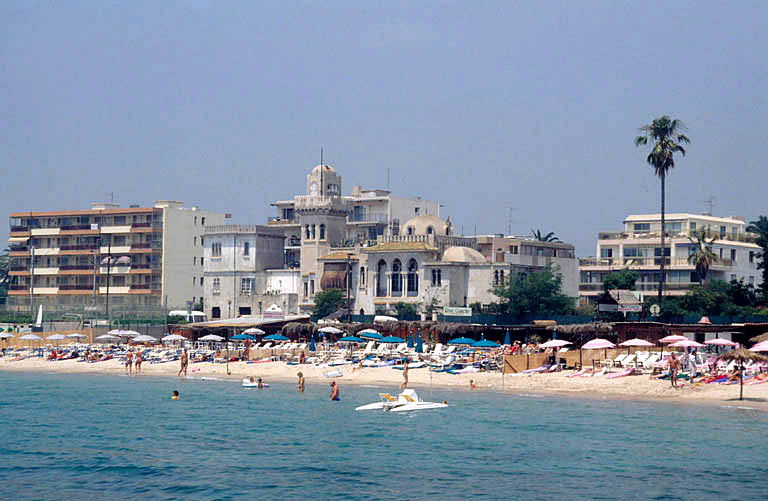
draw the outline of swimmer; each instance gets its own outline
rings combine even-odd
[[[469,385],[470,385],[470,389],[473,390],[477,389],[477,387],[473,380],[470,380]]]
[[[179,392],[178,390],[174,390],[172,393],[171,400],[177,400],[181,397],[179,397]]]
[[[298,372],[297,375],[298,379],[297,388],[298,391],[303,393],[305,389],[305,382],[304,377],[302,372]]]
[[[447,401],[446,400],[442,400],[442,401],[441,403],[445,405],[447,405]]]
[[[338,401],[340,400],[339,391],[339,387],[333,380],[330,384],[331,389],[330,398],[331,401]]]
[[[257,388],[262,389],[264,388],[263,382],[261,377],[259,377],[257,381]]]

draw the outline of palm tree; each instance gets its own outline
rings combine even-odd
[[[702,285],[712,264],[717,261],[717,257],[712,250],[712,246],[716,239],[714,236],[711,240],[707,240],[706,232],[702,230],[694,233],[693,235],[688,237],[689,241],[694,245],[695,252],[691,253],[688,258],[688,262],[696,267],[700,285]]]
[[[760,261],[757,266],[762,272],[762,282],[760,286],[764,300],[768,300],[768,218],[765,216],[760,216],[757,221],[752,221],[745,231],[757,234],[757,239],[755,243],[761,248],[761,252],[757,256]]]
[[[556,237],[554,232],[550,232],[545,235],[541,230],[535,230],[531,230],[533,236],[535,240],[542,242],[560,242],[560,238]]]
[[[647,158],[647,163],[653,167],[656,175],[660,178],[661,184],[661,260],[658,299],[661,303],[665,279],[665,263],[666,259],[665,242],[665,179],[669,170],[675,166],[674,159],[674,154],[679,153],[684,156],[686,152],[681,144],[690,142],[689,138],[680,132],[686,128],[681,121],[665,116],[654,119],[651,123],[640,128],[643,135],[637,136],[634,141],[636,146],[647,145],[650,138],[654,143]]]
[[[0,287],[6,285],[9,279],[9,249],[7,248],[0,253]]]

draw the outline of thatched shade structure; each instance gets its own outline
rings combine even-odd
[[[768,357],[757,352],[752,352],[743,348],[740,348],[726,352],[718,357],[719,360],[734,361],[738,362],[739,366],[740,392],[739,400],[743,400],[743,370],[744,362],[750,360],[764,362],[768,361]]]
[[[283,335],[292,339],[305,338],[309,338],[315,331],[317,326],[313,324],[296,322],[290,322],[285,324],[282,330]]]
[[[764,341],[768,341],[768,331],[764,333],[759,335],[751,338],[750,341],[756,343],[762,342]]]

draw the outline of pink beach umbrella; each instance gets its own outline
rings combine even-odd
[[[690,340],[686,339],[670,344],[671,347],[684,348],[700,348],[706,345]]]
[[[564,346],[572,344],[571,342],[563,340],[550,340],[540,345],[541,348],[560,348]]]
[[[620,346],[628,348],[627,353],[628,355],[630,352],[630,347],[651,347],[655,345],[647,340],[640,339],[638,338],[634,338],[623,342],[618,345]]]
[[[737,343],[726,339],[718,338],[717,339],[713,339],[705,341],[704,344],[709,345],[722,346],[726,346],[737,347],[740,345]]]
[[[768,341],[764,341],[759,343],[758,343],[751,348],[750,347],[749,351],[756,352],[764,352],[768,351]]]
[[[660,343],[665,344],[675,343],[676,342],[688,340],[689,339],[685,336],[679,335],[671,335],[663,338],[659,340]]]
[[[614,348],[615,344],[608,340],[600,338],[596,338],[588,342],[582,346],[582,349],[603,349]]]

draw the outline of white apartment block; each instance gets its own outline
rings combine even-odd
[[[664,252],[660,243],[661,227],[660,214],[630,215],[624,220],[624,230],[619,232],[599,232],[596,250],[596,257],[581,259],[579,294],[584,303],[595,299],[602,291],[602,280],[612,272],[627,268],[634,270],[639,274],[635,289],[644,294],[655,294],[658,288],[662,255],[666,257],[665,270],[665,294],[672,296],[683,295],[700,281],[694,265],[688,259],[696,248],[688,237],[702,230],[715,240],[711,248],[718,258],[708,271],[707,280],[742,280],[747,284],[757,286],[761,283],[756,257],[760,249],[753,241],[753,236],[745,232],[746,224],[743,219],[734,217],[719,217],[686,213],[672,213],[665,216],[666,235]]]

